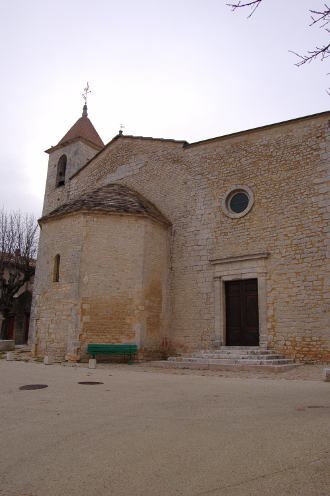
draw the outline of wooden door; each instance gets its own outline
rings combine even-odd
[[[29,342],[28,341],[29,329],[30,317],[30,313],[26,313],[25,316],[25,334],[24,339],[25,337],[25,343]]]
[[[15,316],[9,316],[8,323],[8,339],[10,340],[14,339],[14,332],[15,320]]]
[[[257,279],[247,279],[245,280],[229,281],[225,283],[226,309],[226,344],[230,346],[259,346],[259,329],[258,306],[258,292]]]

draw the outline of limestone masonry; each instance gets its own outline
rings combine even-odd
[[[86,107],[83,115],[58,144],[48,150],[49,161],[33,300],[30,339],[34,355],[49,355],[58,360],[86,360],[87,343],[137,343],[141,359],[222,346],[258,346],[275,350],[288,357],[309,361],[329,362],[329,267],[327,255],[330,211],[329,207],[330,111],[318,114],[190,144],[183,141],[127,136],[120,133],[105,146],[88,118]]]

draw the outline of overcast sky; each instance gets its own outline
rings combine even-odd
[[[81,95],[88,80],[92,91],[88,100],[89,117],[106,144],[117,133],[121,123],[125,125],[124,134],[185,139],[190,142],[328,110],[330,101],[325,89],[330,85],[326,62],[309,64],[300,68],[295,67],[296,58],[289,50],[303,52],[327,40],[322,29],[309,27],[309,8],[323,7],[323,2],[316,0],[265,0],[252,18],[247,20],[248,10],[232,13],[224,0],[92,0],[0,0],[0,54],[1,60],[0,205],[8,209],[19,209],[40,216],[42,205],[48,157],[43,151],[56,144],[81,115],[83,101]]]

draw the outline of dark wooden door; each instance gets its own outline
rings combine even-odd
[[[259,329],[258,306],[258,292],[257,279],[247,279],[245,280],[229,281],[225,283],[226,305],[226,344],[230,346],[259,346]]]
[[[30,313],[26,313],[25,316],[25,334],[24,339],[25,337],[25,343],[27,343],[28,342],[29,330],[30,317]]]
[[[9,316],[8,323],[8,339],[10,340],[14,339],[14,332],[15,320],[15,316]]]

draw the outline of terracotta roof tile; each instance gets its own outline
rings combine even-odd
[[[74,139],[81,138],[86,140],[92,143],[101,148],[103,148],[104,144],[89,118],[86,116],[81,116],[71,128],[59,142],[57,146],[65,144],[65,143]]]
[[[140,194],[121,184],[110,184],[101,187],[91,192],[84,194],[77,199],[71,201],[57,208],[45,216],[41,218],[39,222],[42,222],[57,217],[63,216],[70,213],[82,211],[95,211],[112,213],[117,214],[131,214],[150,217],[162,223],[170,225],[170,223],[157,208]]]

